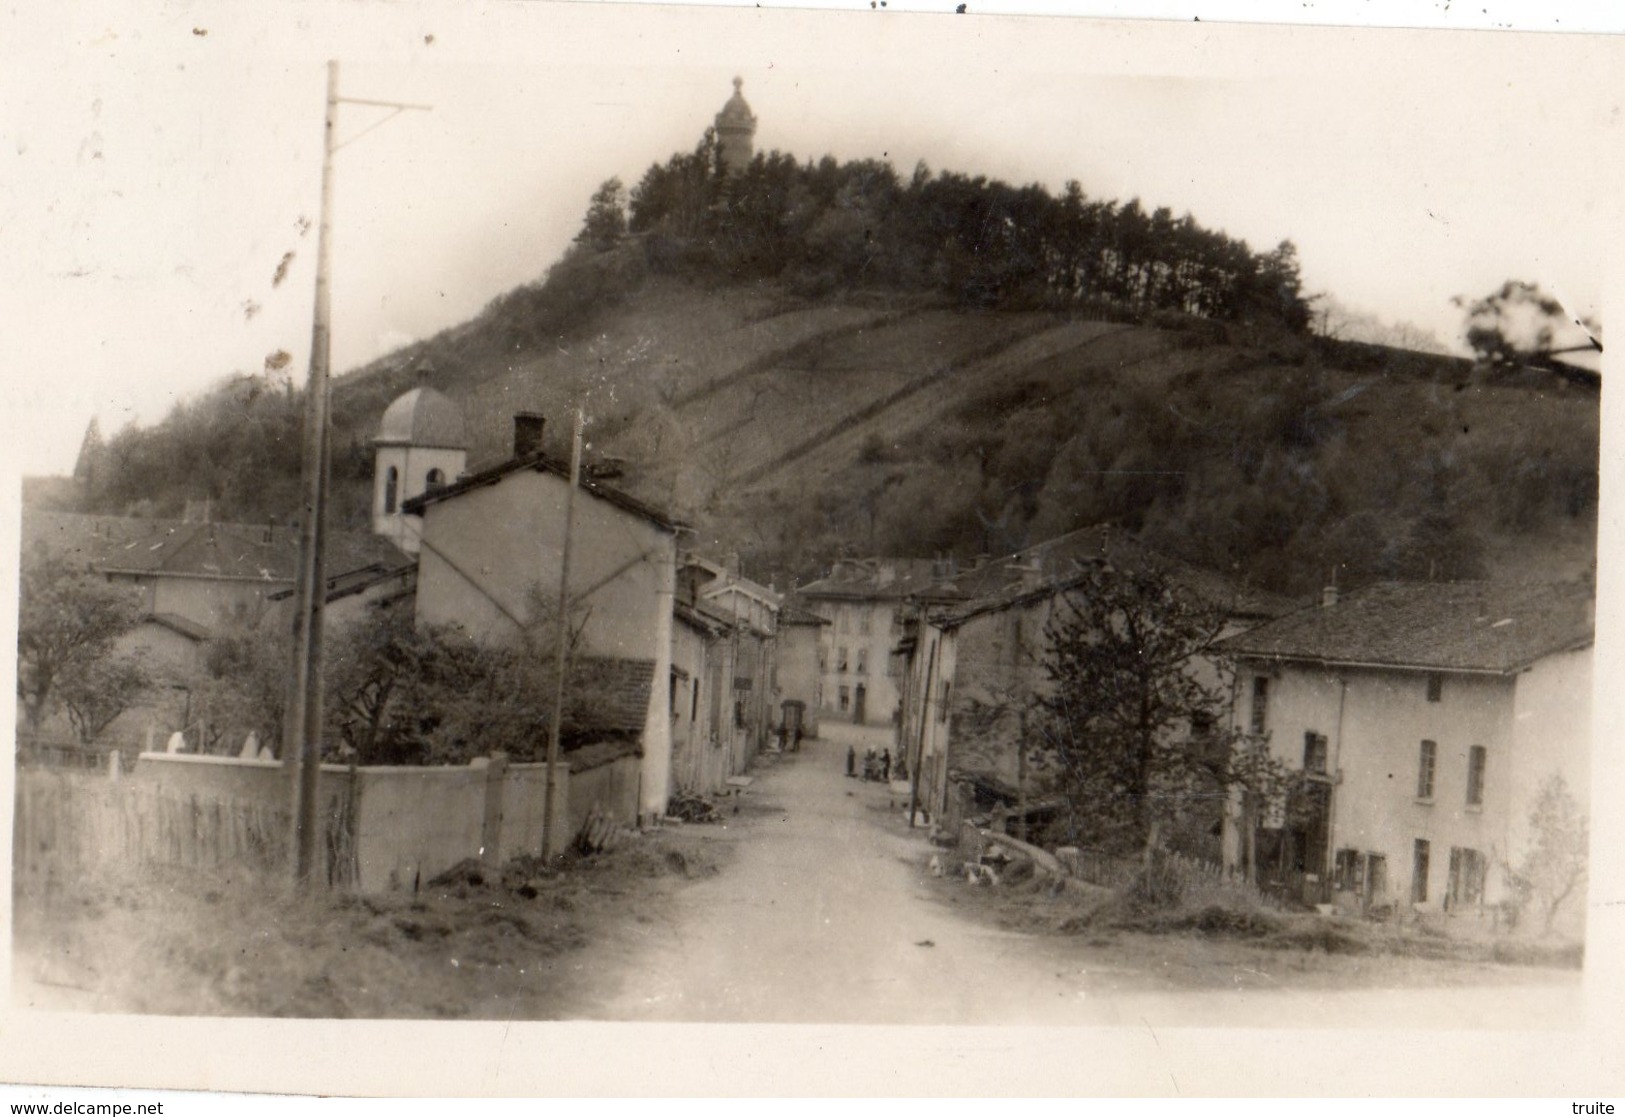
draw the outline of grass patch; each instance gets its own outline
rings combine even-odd
[[[96,1009],[187,1015],[550,1019],[567,1014],[573,993],[570,954],[629,923],[659,918],[667,886],[717,873],[719,845],[700,835],[670,831],[637,838],[604,855],[564,857],[547,867],[534,858],[516,857],[496,873],[466,861],[420,892],[300,897],[272,888],[169,868],[57,882],[16,883],[14,939],[25,975],[94,1000]]]

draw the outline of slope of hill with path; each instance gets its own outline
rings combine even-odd
[[[1003,553],[1093,522],[1111,522],[1187,559],[1237,571],[1272,589],[1305,593],[1335,574],[1346,586],[1375,577],[1576,576],[1594,562],[1599,404],[1595,390],[1559,381],[1489,382],[1464,361],[1332,343],[1275,330],[1162,314],[1148,317],[959,308],[930,293],[856,292],[807,298],[776,282],[708,283],[650,272],[629,247],[558,267],[547,283],[506,296],[474,320],[339,378],[335,385],[336,515],[344,525],[364,525],[371,478],[370,436],[385,405],[425,379],[465,407],[474,469],[509,454],[513,413],[538,410],[549,417],[549,445],[562,452],[573,406],[587,411],[589,459],[617,459],[623,486],[694,524],[694,546],[739,552],[762,579],[808,577],[838,553]],[[248,386],[202,401],[114,449],[144,470],[135,489],[151,514],[175,514],[188,498],[211,497],[223,518],[288,517],[254,494],[294,491],[294,400]],[[239,476],[242,439],[222,429],[237,421],[276,432],[279,457],[257,456],[251,486]],[[122,512],[118,488],[106,490],[96,511]]]

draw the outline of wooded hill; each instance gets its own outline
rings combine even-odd
[[[1311,338],[1290,243],[1261,256],[1190,221],[1107,203],[921,170],[905,185],[883,164],[799,164],[781,155],[760,156],[744,174],[723,176],[709,143],[646,174],[624,209],[616,182],[593,198],[578,246],[541,281],[500,296],[476,319],[342,377],[334,384],[336,515],[357,527],[366,522],[373,427],[393,397],[424,380],[461,402],[470,421],[472,468],[507,456],[512,412],[536,409],[554,418],[550,442],[561,448],[571,406],[586,405],[591,459],[615,459],[624,486],[695,524],[701,547],[739,551],[756,578],[808,576],[839,553],[996,555],[1085,524],[1110,521],[1183,558],[1237,571],[1274,590],[1309,593],[1335,574],[1345,587],[1378,577],[1570,576],[1591,566],[1596,522],[1598,401],[1595,389],[1544,376],[1486,375],[1467,361]],[[212,498],[219,518],[287,518],[296,505],[300,401],[283,381],[238,377],[148,429],[122,431],[97,453],[84,504],[97,511],[175,514],[187,498]]]

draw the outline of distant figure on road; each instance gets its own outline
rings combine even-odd
[[[792,739],[792,751],[799,752],[803,735],[802,727],[798,724],[794,729]]]
[[[856,778],[856,755],[854,746],[849,745],[846,757],[846,777],[851,778]]]
[[[788,743],[788,728],[782,721],[777,728],[778,747],[781,752],[787,751]]]
[[[883,750],[881,761],[881,772],[883,781],[889,782],[892,764],[892,760],[889,749]]]

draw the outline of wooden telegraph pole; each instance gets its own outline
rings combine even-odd
[[[553,836],[558,760],[559,756],[569,644],[569,583],[576,498],[580,475],[584,418],[582,410],[577,408],[573,425],[569,485],[566,496],[566,512],[559,581],[557,616],[557,658],[554,697],[546,757],[546,773],[541,856],[545,863],[554,855]]]
[[[293,871],[296,887],[308,890],[314,883],[320,832],[318,813],[323,697],[323,637],[326,599],[325,553],[326,509],[330,470],[330,370],[331,342],[330,253],[334,153],[341,147],[336,138],[338,105],[346,100],[338,95],[339,62],[328,61],[314,313],[303,444],[299,563],[295,589],[294,645],[283,731],[283,757],[291,782]],[[353,104],[393,108],[395,113],[429,106],[350,99]]]
[[[303,455],[299,569],[296,582],[293,662],[284,725],[284,762],[292,777],[294,874],[295,885],[303,890],[311,887],[317,843],[317,804],[320,757],[322,642],[326,599],[324,562],[325,508],[329,468],[328,423],[330,351],[330,246],[332,183],[337,111],[338,62],[328,62],[315,295],[309,377],[307,382]]]

